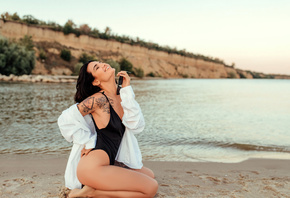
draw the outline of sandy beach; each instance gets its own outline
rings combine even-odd
[[[251,159],[240,163],[223,163],[201,162],[169,162],[145,161],[144,165],[152,169],[155,173],[159,186],[158,194],[154,197],[160,198],[167,197],[177,197],[181,198],[194,197],[290,197],[290,160],[258,159]],[[0,155],[0,167],[1,173],[0,182],[1,184],[0,197],[6,198],[15,197],[27,198],[38,197],[59,197],[64,187],[64,180],[63,176],[67,159],[66,157],[27,155],[17,155],[11,156]]]

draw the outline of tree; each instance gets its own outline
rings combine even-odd
[[[33,25],[39,24],[39,20],[38,20],[31,15],[24,15],[22,21],[28,24],[35,24]]]
[[[9,75],[12,74],[17,75],[30,74],[34,67],[35,63],[35,52],[32,50],[27,49],[26,46],[21,45],[20,43],[8,41],[5,37],[0,37],[0,73],[5,75]]]
[[[106,27],[105,29],[105,33],[106,35],[110,35],[111,34],[111,30],[110,27]]]
[[[90,34],[89,35],[95,38],[99,38],[100,37],[99,34],[99,30],[95,28],[90,32]]]
[[[1,18],[5,23],[5,20],[11,20],[11,16],[8,12],[4,12],[6,13],[1,14]]]
[[[87,25],[89,24],[84,24],[80,25],[79,29],[81,34],[86,34],[87,35],[91,32],[91,28]]]
[[[63,29],[64,34],[66,35],[70,33],[74,33],[75,31],[74,30],[76,26],[72,20],[68,20],[64,26]]]
[[[11,17],[12,20],[16,21],[20,20],[20,19],[19,15],[15,12]]]

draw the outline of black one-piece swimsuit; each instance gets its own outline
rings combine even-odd
[[[115,159],[125,130],[125,126],[123,125],[122,121],[111,105],[108,98],[107,97],[104,93],[105,92],[101,92],[106,98],[109,103],[110,109],[110,119],[108,124],[105,128],[99,129],[96,124],[93,118],[93,115],[92,117],[95,127],[97,134],[96,146],[91,150],[95,150],[99,149],[103,150],[108,154],[110,161],[110,165],[114,165]]]

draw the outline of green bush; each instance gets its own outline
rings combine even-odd
[[[240,78],[246,78],[246,77],[243,73],[239,73]]]
[[[151,77],[155,77],[155,74],[152,72],[149,73],[145,76]]]
[[[64,60],[69,62],[71,59],[71,51],[67,49],[62,49],[61,52],[60,57]]]
[[[253,77],[254,78],[261,78],[260,74],[256,72],[249,71],[249,72]]]
[[[0,37],[0,73],[5,75],[9,75],[12,74],[17,75],[30,74],[34,67],[35,63],[35,53],[33,50],[29,50],[24,46],[18,43],[9,41],[5,38],[4,37]]]
[[[20,18],[18,14],[16,13],[14,13],[11,17],[12,20],[16,21],[20,20]]]
[[[184,78],[188,78],[189,77],[188,74],[182,74],[180,75]]]
[[[62,28],[64,34],[66,35],[72,33],[74,33],[77,37],[81,35],[81,33],[80,29],[76,28],[76,26],[72,20],[68,20],[64,26],[63,29]]]
[[[124,58],[123,57],[119,63],[120,64],[120,68],[123,72],[123,70],[125,71],[134,72],[132,71],[133,67],[133,66],[131,62]]]
[[[26,35],[24,37],[19,40],[19,44],[26,47],[27,50],[33,50],[34,45],[33,43],[32,36]]]
[[[275,76],[270,74],[268,75],[266,75],[265,78],[268,79],[275,79]]]
[[[79,75],[80,69],[83,65],[83,63],[79,62],[76,64],[75,63],[74,70],[74,71],[72,75]]]
[[[46,52],[42,49],[40,49],[39,52],[39,59],[42,60],[46,60],[47,56],[46,58]]]
[[[175,48],[172,48],[168,46],[162,46],[156,43],[149,42],[145,42],[145,41],[139,38],[131,38],[125,35],[121,36],[112,33],[112,30],[108,27],[105,28],[104,32],[101,32],[95,28],[92,28],[85,24],[78,27],[69,19],[64,26],[62,26],[53,22],[49,22],[47,23],[43,21],[37,19],[30,15],[25,15],[20,21],[24,22],[28,24],[31,24],[39,26],[45,26],[57,31],[63,31],[64,34],[74,33],[77,36],[84,34],[88,35],[95,38],[99,38],[107,40],[114,40],[123,43],[140,46],[151,50],[163,51],[169,54],[177,54],[183,56],[202,60],[216,63],[224,65],[224,66],[234,68],[236,64],[228,65],[221,59],[194,53],[188,52],[185,50],[179,50]],[[18,20],[19,17],[16,12],[13,16],[7,12],[2,14],[1,13],[1,17],[4,21],[7,20]]]
[[[117,62],[111,59],[108,60],[104,62],[108,63],[112,68],[115,68],[115,73],[118,73],[120,70],[120,64]]]
[[[228,73],[228,78],[237,78],[236,73],[232,71]]]
[[[82,53],[79,59],[79,63],[80,62],[84,64],[91,60],[96,60],[93,58],[95,57],[86,53]]]
[[[39,24],[39,20],[38,20],[31,15],[24,15],[22,19],[22,21],[28,24],[32,24],[35,25]]]
[[[89,34],[89,36],[91,36],[95,38],[99,38],[99,33],[100,33],[98,29],[94,28]]]
[[[144,70],[141,68],[134,68],[134,73],[136,77],[138,77],[143,78],[144,76]]]
[[[70,33],[74,33],[74,29],[75,25],[71,20],[68,20],[64,26],[63,29],[63,33],[66,35]]]

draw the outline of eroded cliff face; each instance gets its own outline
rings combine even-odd
[[[53,47],[53,42],[69,48],[72,54],[75,58],[76,61],[82,53],[85,52],[99,57],[104,60],[107,59],[120,60],[123,56],[130,61],[135,68],[142,68],[145,74],[152,73],[158,76],[169,78],[189,77],[190,78],[228,78],[226,77],[236,78],[240,77],[236,70],[232,68],[226,67],[224,65],[193,58],[185,57],[175,54],[170,54],[163,52],[152,50],[138,46],[132,46],[128,44],[121,43],[114,41],[93,38],[85,35],[77,37],[73,34],[65,35],[61,32],[54,31],[46,28],[36,27],[18,23],[16,22],[5,22],[0,19],[0,34],[8,38],[23,38],[24,35],[31,35],[34,42],[41,42],[52,43],[48,50],[52,54],[59,55],[60,51],[57,47]],[[70,72],[64,69],[71,69],[74,68],[57,62],[53,68],[48,69],[44,68],[44,64],[38,61],[37,62],[34,72],[36,73],[51,74],[59,71],[69,75]],[[245,75],[250,78],[249,74]]]

